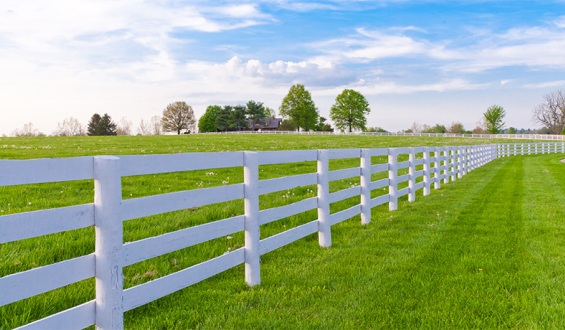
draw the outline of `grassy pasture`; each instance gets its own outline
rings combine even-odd
[[[383,207],[374,208],[372,225],[360,226],[358,216],[333,227],[334,245],[329,249],[320,249],[314,235],[262,256],[262,286],[246,288],[242,266],[125,314],[127,328],[492,328],[563,328],[564,322],[563,248],[562,225],[565,191],[565,164],[559,163],[560,155],[503,158],[435,191],[411,204],[402,198],[398,211],[391,213]],[[154,137],[0,138],[0,158],[14,159],[105,154],[150,154],[197,151],[264,150],[455,145],[496,142],[491,140],[391,137],[232,135],[191,135]],[[0,276],[94,252],[93,228],[88,228],[0,245]],[[93,181],[59,183],[0,188],[0,215],[91,202],[93,195]],[[236,233],[230,238],[221,238],[124,268],[126,288],[169,274],[243,245],[243,233]],[[123,178],[123,199],[174,191],[242,182],[242,168],[221,169]],[[94,298],[94,279],[83,282],[5,306],[0,308],[0,328],[12,328]],[[243,213],[243,200],[124,222],[124,241],[132,241]],[[316,186],[261,196],[261,209],[283,205],[314,196]],[[315,171],[315,163],[265,166],[261,168],[261,179]],[[262,226],[262,238],[315,219],[315,210]],[[330,162],[331,169],[358,166],[359,159]],[[357,179],[332,183],[332,191],[359,184]],[[359,202],[355,199],[332,204],[332,213]],[[374,163],[386,161],[375,157]]]

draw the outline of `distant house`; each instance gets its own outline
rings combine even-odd
[[[282,118],[268,117],[270,118],[266,118],[264,124],[255,124],[254,130],[258,130],[262,131],[267,130],[277,130],[282,122]]]

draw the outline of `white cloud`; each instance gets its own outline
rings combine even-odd
[[[224,63],[218,64],[217,63],[200,61],[192,61],[186,64],[187,77],[194,77],[200,80],[202,79],[222,82],[225,81],[239,81],[243,79],[249,82],[267,87],[278,86],[283,86],[287,87],[293,84],[298,83],[307,85],[324,86],[346,85],[355,82],[355,76],[351,73],[341,68],[330,62],[324,61],[318,58],[313,61],[306,60],[298,62],[286,61],[280,60],[268,63],[264,63],[259,60],[253,59],[245,61],[236,56]]]

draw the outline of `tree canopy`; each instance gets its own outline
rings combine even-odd
[[[92,136],[108,136],[117,135],[116,128],[116,124],[112,120],[110,116],[106,113],[101,117],[97,112],[91,118],[88,124],[87,135]]]
[[[366,115],[370,113],[370,109],[369,104],[365,97],[360,93],[351,89],[345,89],[342,93],[337,96],[335,102],[330,111],[330,117],[335,124],[335,125],[339,130],[351,132],[355,129],[362,130],[366,129]]]
[[[257,102],[253,100],[249,100],[246,105],[246,113],[252,130],[256,130],[255,129],[256,124],[265,124],[265,118],[269,117],[270,115],[269,111],[265,107],[262,102]]]
[[[310,92],[305,89],[304,85],[298,84],[294,84],[290,89],[288,93],[283,100],[279,110],[280,115],[285,118],[289,118],[299,130],[301,128],[307,131],[314,128],[318,120],[318,111],[311,97]]]
[[[486,125],[486,129],[489,133],[493,134],[497,134],[503,128],[505,124],[503,120],[506,114],[506,112],[502,106],[498,105],[491,105],[483,115]]]
[[[217,105],[211,105],[207,107],[207,108],[204,114],[199,118],[198,124],[199,132],[203,133],[206,132],[216,132],[216,127],[215,123],[217,115],[221,111],[221,107]]]
[[[164,131],[171,132],[177,132],[177,134],[180,134],[181,130],[194,130],[194,126],[196,121],[194,115],[192,107],[183,101],[178,101],[168,105],[163,111],[163,115],[161,119],[161,123]]]

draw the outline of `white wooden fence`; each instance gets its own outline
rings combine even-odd
[[[0,244],[91,226],[95,227],[95,253],[14,274],[0,278],[0,307],[8,304],[90,278],[96,278],[96,299],[23,326],[27,329],[83,328],[93,325],[101,329],[123,329],[123,313],[196,283],[240,264],[245,263],[245,281],[252,286],[261,283],[259,256],[317,232],[320,246],[331,247],[331,229],[333,225],[360,214],[362,225],[371,223],[371,208],[387,203],[390,210],[396,210],[399,198],[406,195],[413,202],[419,189],[427,196],[432,186],[436,189],[499,157],[548,153],[565,152],[565,143],[518,144],[438,147],[244,152],[198,153],[142,156],[100,157],[84,157],[60,159],[18,160],[0,160],[0,186],[95,179],[94,203],[0,216]],[[149,282],[123,290],[122,268],[141,261],[241,231],[245,233],[245,246],[220,256]],[[127,176],[228,167],[243,167],[244,183],[122,200],[121,178]],[[241,215],[123,244],[123,221],[237,199],[244,199],[244,209]],[[317,195],[286,206],[259,210],[259,195],[307,185],[317,185]],[[259,165],[301,162],[316,161],[318,172],[259,181]],[[260,240],[261,225],[317,208],[318,219]],[[334,192],[329,191],[329,182],[352,177],[360,177],[360,185]],[[329,160],[360,158],[360,167],[329,171]],[[330,204],[359,195],[359,204],[338,212],[330,213]],[[371,191],[388,187],[388,193],[371,199]],[[381,172],[388,173],[388,178],[371,181],[371,174]],[[388,162],[372,163],[373,156],[387,156]],[[401,182],[407,187],[399,189]]]
[[[445,133],[416,133],[394,132],[342,132],[300,131],[288,131],[267,130],[263,131],[238,131],[212,132],[199,133],[202,134],[255,134],[296,135],[357,135],[380,136],[401,136],[424,137],[442,137],[465,138],[480,138],[501,139],[524,140],[551,141],[565,141],[565,135],[547,134],[467,134]]]

